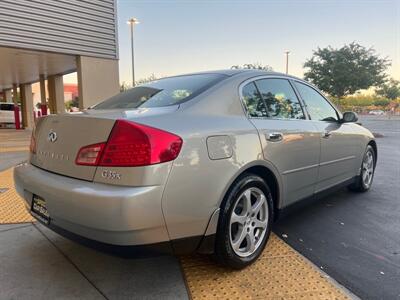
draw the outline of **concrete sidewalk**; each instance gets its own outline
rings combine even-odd
[[[123,259],[107,255],[79,245],[63,238],[37,223],[9,225],[0,225],[0,263],[1,267],[0,276],[1,287],[0,298],[5,299],[161,299],[187,299],[188,297],[177,258],[171,257],[162,257],[147,259]]]
[[[29,155],[28,151],[30,142],[31,131],[27,130],[4,129],[0,129],[0,171],[5,170],[23,161],[28,159]]]

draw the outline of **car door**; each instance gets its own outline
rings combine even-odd
[[[298,91],[304,103],[312,121],[318,129],[321,141],[321,155],[319,165],[319,169],[318,182],[316,188],[316,192],[324,190],[353,177],[356,169],[356,153],[359,152],[359,144],[357,141],[358,137],[353,132],[351,123],[344,123],[340,122],[341,118],[341,114],[336,110],[330,102],[311,86],[299,81],[294,81],[294,85]]]
[[[318,166],[320,151],[320,141],[314,124],[306,118],[302,105],[289,81],[284,78],[263,78],[246,83],[242,89],[242,97],[249,118],[258,131],[263,151],[264,158],[274,165],[278,170],[282,178],[283,186],[283,206],[288,205],[313,194],[315,185],[318,175]]]

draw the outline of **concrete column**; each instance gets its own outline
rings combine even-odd
[[[12,97],[13,101],[14,104],[18,104],[18,86],[17,84],[13,84],[13,93]]]
[[[45,80],[46,80],[44,75],[42,75],[44,74],[40,75],[40,89],[41,99],[41,103],[42,105],[46,105],[46,87]]]
[[[63,76],[61,75],[53,75],[48,77],[48,83],[49,103],[50,113],[54,114],[58,114],[65,113],[64,92],[63,80]]]
[[[11,89],[6,89],[8,90],[3,90],[4,101],[7,102],[12,102],[12,94]]]
[[[44,75],[42,73],[40,76],[40,86],[41,104],[41,111],[42,115],[46,115],[47,113],[47,107],[46,90],[46,85],[45,81],[46,79]]]
[[[81,110],[87,108],[120,92],[119,81],[119,77],[118,60],[106,59],[82,56],[78,56],[77,59],[77,72],[79,96],[79,107]]]
[[[33,97],[32,88],[31,84],[24,84],[20,86],[21,103],[21,107],[22,123],[24,128],[26,128],[33,129],[34,125],[34,116]]]

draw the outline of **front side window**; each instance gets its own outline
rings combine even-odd
[[[293,89],[288,80],[284,79],[264,79],[256,81],[256,84],[266,105],[268,113],[270,118],[289,119],[305,119],[305,117],[300,103]]]
[[[244,86],[242,90],[242,94],[245,106],[249,116],[252,117],[266,117],[268,116],[265,104],[260,95],[254,83],[255,82],[252,82]]]
[[[299,93],[305,104],[310,115],[311,119],[315,120],[324,121],[338,121],[338,116],[336,111],[329,102],[316,91],[312,88],[306,85],[296,81],[295,85]]]
[[[112,97],[94,106],[93,109],[128,109],[143,108],[158,107],[174,105],[190,100],[199,94],[227,77],[226,75],[218,74],[196,74],[194,75],[188,75],[166,78],[150,82],[128,90]]]

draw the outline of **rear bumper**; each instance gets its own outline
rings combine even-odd
[[[14,169],[14,179],[17,192],[25,199],[28,210],[30,209],[33,193],[46,200],[46,205],[50,215],[50,229],[58,228],[82,237],[103,243],[122,246],[147,245],[170,241],[169,240],[161,208],[161,202],[163,186],[128,187],[124,186],[116,186],[85,181],[55,174],[45,171],[30,164],[23,164]]]

